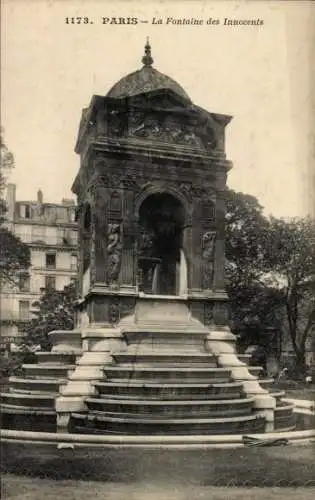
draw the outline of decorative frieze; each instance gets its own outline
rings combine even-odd
[[[175,144],[192,147],[208,151],[222,150],[224,143],[224,138],[222,134],[222,126],[208,113],[202,113],[201,110],[193,107],[189,110],[181,106],[175,106],[170,104],[169,108],[159,105],[156,109],[147,107],[146,103],[143,99],[140,104],[138,99],[137,106],[127,108],[123,105],[119,108],[109,110],[107,117],[107,135],[110,137],[129,138],[137,138],[162,142],[165,144]]]

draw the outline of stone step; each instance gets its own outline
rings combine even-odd
[[[1,399],[1,403],[11,406],[15,406],[24,408],[41,409],[55,409],[55,400],[54,396],[49,395],[35,394],[30,394],[14,393],[10,392],[8,393],[1,393],[0,397]]]
[[[207,367],[217,367],[216,359],[214,356],[204,353],[197,354],[185,353],[153,352],[144,353],[144,352],[137,353],[136,351],[133,353],[123,353],[113,354],[112,356],[116,363],[121,365],[136,362],[142,364],[150,364],[168,366],[178,365],[187,367],[199,365]]]
[[[87,398],[85,402],[89,410],[94,414],[108,416],[115,416],[131,418],[186,418],[221,417],[243,415],[251,415],[254,398],[246,398],[235,400],[223,400],[219,401],[199,400],[184,400],[180,401],[168,400],[163,401],[132,400],[127,400],[92,398]]]
[[[2,404],[0,406],[1,424],[2,428],[20,431],[45,432],[56,432],[56,414],[55,410],[49,409],[29,407],[23,407],[14,405]]]
[[[124,378],[131,379],[142,380],[152,379],[157,381],[164,380],[171,380],[202,381],[211,383],[213,380],[217,379],[229,381],[230,375],[230,371],[223,368],[204,368],[192,367],[188,371],[186,367],[160,367],[135,364],[136,365],[106,366],[104,369],[104,373],[109,380],[113,378],[118,379]]]
[[[24,364],[22,367],[26,376],[26,377],[43,378],[67,378],[68,372],[73,371],[76,367],[76,365],[70,364],[65,365],[59,364],[50,364]]]
[[[247,364],[249,364],[249,363],[251,359],[251,355],[249,354],[237,354],[238,359],[243,362]]]
[[[272,388],[269,392],[269,395],[277,399],[278,400],[279,400],[283,397],[285,397],[285,391],[281,390],[272,390]]]
[[[142,435],[205,435],[228,434],[241,434],[259,432],[263,432],[265,425],[265,419],[255,414],[243,416],[218,418],[187,418],[183,419],[165,418],[140,418],[112,417],[106,416],[75,413],[71,417],[71,426],[74,432],[94,434],[119,434]]]
[[[0,403],[0,408],[1,412],[10,414],[33,415],[35,415],[39,413],[42,415],[56,415],[56,414],[55,410],[51,409],[42,408],[38,408],[31,406],[23,406],[4,403]]]
[[[137,382],[132,380],[125,382],[99,382],[94,385],[100,395],[112,398],[121,397],[131,398],[144,397],[151,399],[189,399],[210,399],[219,400],[225,398],[239,398],[243,396],[242,382],[204,384],[174,383],[142,382],[144,381]]]
[[[274,383],[274,379],[270,378],[266,378],[264,379],[259,379],[259,384],[265,389],[270,389],[273,383]]]
[[[35,353],[39,363],[44,364],[44,363],[57,364],[61,363],[64,364],[75,364],[78,356],[78,354],[71,352],[51,352],[41,351]]]
[[[261,366],[247,366],[247,368],[249,372],[250,373],[255,376],[259,377],[259,376],[263,369]]]
[[[285,414],[289,415],[290,414],[292,413],[294,409],[294,405],[290,403],[281,402],[283,403],[281,405],[277,405],[275,409],[275,413],[284,415]]]
[[[9,381],[10,385],[10,389],[14,392],[33,392],[58,393],[60,385],[65,384],[67,380],[65,379],[36,379],[17,377],[10,377]]]
[[[138,384],[142,384],[146,385],[147,381],[152,382],[154,381],[157,384],[165,384],[165,382],[172,384],[179,383],[182,379],[185,386],[187,382],[192,383],[205,384],[210,385],[218,383],[224,384],[232,382],[230,379],[217,377],[218,378],[189,378],[189,380],[182,377],[171,377],[167,379],[165,378],[158,378],[154,377],[153,379],[147,378],[135,378],[131,376],[126,378],[122,377],[116,379],[112,377],[105,379],[115,384],[122,382],[126,385],[129,383],[134,382]]]

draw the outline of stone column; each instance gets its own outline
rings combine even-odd
[[[192,241],[192,229],[191,220],[187,220],[187,225],[183,229],[182,246],[187,265],[187,293],[192,287],[193,265]]]
[[[120,282],[120,286],[127,291],[135,291],[136,283],[136,250],[137,224],[133,213],[134,197],[134,192],[128,189],[124,189],[123,218],[123,243],[122,258]]]
[[[94,273],[95,281],[99,283],[106,283],[106,272],[107,250],[107,237],[108,215],[108,188],[99,186],[93,194],[93,208],[92,206],[94,223],[94,255],[95,269]]]
[[[202,210],[201,201],[199,197],[194,197],[193,202],[192,225],[190,230],[191,240],[190,277],[190,287],[191,291],[198,292],[202,290],[202,223]]]
[[[213,289],[217,291],[224,291],[225,287],[225,224],[225,201],[222,192],[217,196],[216,205],[216,235],[215,254],[215,258]]]
[[[81,204],[80,209],[78,216],[77,225],[78,223],[78,277],[79,275],[78,286],[79,294],[82,295],[83,289],[83,269],[84,249],[83,228],[83,208]]]

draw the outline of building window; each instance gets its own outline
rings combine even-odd
[[[62,244],[66,245],[70,245],[71,243],[70,231],[66,230],[64,230],[63,233],[62,240]]]
[[[51,269],[55,269],[56,267],[56,254],[51,254],[47,253],[46,256],[46,268]]]
[[[77,270],[77,256],[74,254],[72,254],[71,257],[71,270]]]
[[[45,276],[45,289],[48,290],[55,290],[56,288],[56,277],[54,276]]]
[[[22,205],[24,204],[20,205],[20,216],[23,218],[30,219],[31,217],[31,207],[28,205]]]
[[[58,238],[58,244],[67,245],[76,245],[77,243],[77,235],[76,231],[72,231],[68,229],[64,229],[63,231],[59,233]]]
[[[20,291],[24,292],[28,292],[30,289],[30,277],[27,273],[23,273],[19,275],[19,287]]]
[[[19,319],[22,321],[28,321],[30,317],[30,302],[28,301],[23,300],[19,301]]]
[[[76,213],[75,208],[72,208],[69,210],[70,222],[76,222]]]

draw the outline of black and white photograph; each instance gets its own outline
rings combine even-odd
[[[1,0],[1,159],[0,182],[0,347],[1,493],[3,500],[86,500],[213,500],[312,499],[315,492],[315,26],[315,3],[307,0],[147,0]]]

